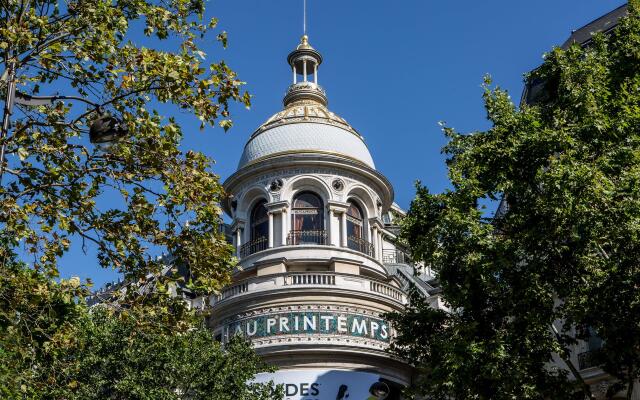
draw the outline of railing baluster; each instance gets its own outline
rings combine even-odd
[[[276,286],[272,289],[283,288],[287,286],[335,286],[337,281],[335,276],[342,276],[338,273],[326,272],[288,273],[283,274],[282,279],[276,282]],[[365,277],[360,277],[356,278],[367,285],[364,290],[372,293],[376,293],[399,302],[403,302],[403,291],[389,284]],[[262,286],[262,277],[250,278],[223,289],[220,294],[214,297],[216,299],[216,303],[231,298],[242,295],[249,292],[250,283],[254,282],[258,283],[258,287]],[[346,284],[343,288],[342,284],[339,288],[350,290],[359,290]]]
[[[325,230],[292,230],[289,234],[287,238],[287,245],[327,245],[327,235]]]
[[[388,264],[412,264],[412,260],[407,253],[401,250],[397,249],[383,249],[382,253],[383,257],[383,263]]]
[[[240,257],[243,258],[260,251],[266,250],[268,246],[268,238],[264,236],[260,237],[250,241],[242,245],[240,249]]]

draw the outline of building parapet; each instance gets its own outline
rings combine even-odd
[[[398,305],[405,305],[407,300],[405,292],[385,282],[383,282],[369,277],[331,272],[290,272],[279,274],[253,277],[238,282],[226,288],[219,295],[210,297],[209,304],[214,307],[231,299],[235,299],[250,294],[274,291],[283,291],[301,288],[312,289],[310,288],[320,289],[343,290],[361,294],[379,296]]]

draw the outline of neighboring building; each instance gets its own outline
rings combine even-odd
[[[586,341],[581,341],[572,347],[570,361],[584,380],[592,386],[593,393],[600,399],[604,399],[611,382],[611,377],[594,364],[591,355],[602,347],[603,342],[593,331],[590,339]],[[628,4],[625,4],[573,31],[569,37],[560,47],[565,50],[576,43],[583,47],[591,46],[593,34],[601,32],[607,34],[615,29],[620,19],[628,13]],[[522,103],[531,104],[546,100],[548,95],[544,90],[544,82],[532,80],[526,83],[522,98]],[[508,209],[508,200],[503,199],[496,213],[497,217]],[[568,369],[567,365],[557,356],[554,361],[558,367]],[[640,393],[636,384],[636,389],[633,394],[632,400],[640,400]],[[613,397],[616,399],[625,397]]]
[[[236,172],[223,183],[230,197],[222,206],[232,220],[231,230],[241,269],[234,275],[234,282],[218,296],[206,300],[211,307],[208,322],[219,340],[224,341],[238,332],[248,337],[265,360],[280,368],[275,374],[261,374],[257,380],[274,380],[285,385],[287,399],[336,399],[397,398],[398,388],[410,383],[412,371],[408,364],[386,352],[394,332],[383,314],[403,309],[407,301],[406,290],[412,283],[437,306],[442,305],[437,290],[426,282],[432,277],[424,274],[416,278],[409,256],[394,243],[398,234],[397,219],[404,212],[393,202],[394,192],[391,183],[379,172],[361,134],[343,119],[329,110],[326,93],[318,84],[318,68],[324,59],[309,43],[306,35],[288,58],[293,82],[284,96],[284,109],[273,115],[252,134],[245,146]]]
[[[619,19],[628,14],[628,7],[626,3],[604,15],[592,21],[580,28],[573,31],[569,37],[559,48],[566,50],[573,44],[577,43],[584,47],[588,47],[592,42],[592,36],[596,33],[602,32],[606,34],[612,31],[617,26]],[[531,80],[526,83],[521,99],[521,103],[532,104],[545,99],[547,95],[544,90],[544,82],[537,80]]]

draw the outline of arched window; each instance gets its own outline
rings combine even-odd
[[[266,205],[267,201],[265,200],[261,200],[255,205],[251,211],[250,220],[250,241],[242,245],[240,253],[242,258],[259,251],[265,250],[268,246],[269,223]]]
[[[326,233],[324,227],[324,209],[322,200],[316,194],[309,192],[302,192],[294,198],[292,210],[292,230],[289,239],[289,244],[326,244]]]
[[[267,200],[262,200],[253,207],[251,214],[250,222],[251,226],[251,241],[261,238],[268,238],[268,219],[267,210],[265,206]]]
[[[347,241],[348,247],[354,250],[373,256],[373,246],[364,239],[364,215],[361,209],[354,201],[351,200],[347,202],[349,206],[347,210],[346,222],[347,226]]]
[[[348,202],[349,207],[347,210],[347,237],[362,238],[363,236],[363,214],[359,206],[353,201]]]

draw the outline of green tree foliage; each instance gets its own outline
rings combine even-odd
[[[37,382],[47,385],[48,379],[40,382],[38,378],[45,373],[37,371],[47,370],[52,360],[58,359],[65,350],[74,347],[75,323],[86,314],[86,308],[76,300],[89,294],[88,288],[75,279],[57,282],[15,260],[15,254],[4,253],[0,270],[0,399],[37,399],[38,390],[33,386]]]
[[[167,102],[176,111],[192,113],[200,119],[203,127],[216,121],[225,129],[231,126],[228,109],[231,101],[249,104],[249,95],[241,90],[242,83],[224,62],[209,63],[199,45],[208,40],[217,20],[203,21],[204,0],[180,0],[158,1],[134,0],[61,1],[53,0],[2,1],[0,8],[0,63],[3,80],[8,79],[10,65],[15,65],[19,91],[32,95],[61,93],[83,97],[99,104],[102,112],[111,114],[124,122],[130,135],[107,150],[87,143],[87,128],[98,113],[95,108],[79,102],[60,100],[49,106],[28,107],[17,104],[9,134],[5,139],[8,163],[0,190],[0,221],[4,234],[20,242],[37,268],[56,271],[58,259],[69,247],[74,236],[95,244],[101,265],[117,268],[131,278],[139,279],[161,267],[145,251],[150,247],[167,251],[192,268],[192,287],[205,290],[218,289],[229,280],[231,250],[217,230],[222,192],[217,176],[210,172],[211,160],[197,151],[183,151],[179,146],[184,134],[173,118],[164,118],[151,106]],[[215,38],[226,46],[226,33],[220,32]],[[183,225],[188,217],[190,223],[188,229]]]
[[[226,32],[215,32],[217,20],[204,21],[204,0],[4,0],[0,2],[0,96],[4,99],[13,81],[20,92],[31,96],[60,94],[82,98],[99,107],[81,101],[59,99],[48,105],[28,106],[16,104],[7,135],[0,139],[7,155],[0,183],[0,397],[25,399],[266,398],[272,395],[270,388],[247,385],[249,379],[264,367],[246,344],[235,340],[223,350],[202,326],[202,318],[169,293],[177,282],[191,293],[212,293],[227,284],[235,266],[231,248],[219,232],[223,191],[217,176],[211,172],[212,161],[201,153],[182,148],[183,131],[173,118],[164,118],[157,109],[193,114],[205,126],[217,124],[226,130],[232,125],[228,111],[233,102],[248,106],[250,99],[236,75],[223,61],[210,62],[200,46],[209,41],[226,47]],[[116,269],[138,288],[152,281],[155,290],[142,293],[131,289],[109,310],[90,311],[83,301],[90,287],[76,279],[58,280],[58,260],[73,245],[95,245],[100,265]],[[107,114],[121,120],[129,135],[107,148],[89,144],[88,128],[97,117]],[[165,265],[150,255],[149,249],[170,253],[176,266],[189,268],[188,278],[162,272]]]
[[[256,373],[273,370],[261,361],[248,342],[236,336],[223,347],[204,324],[201,315],[186,312],[184,303],[177,300],[168,307],[151,307],[115,308],[111,305],[100,305],[90,309],[80,299],[88,294],[88,288],[75,279],[56,282],[18,262],[6,260],[0,272],[0,399],[65,399],[69,400],[108,399],[187,399],[191,400],[204,399],[282,399],[281,389],[269,384],[250,384]],[[179,315],[180,325],[173,322]]]
[[[629,1],[629,14],[611,34],[597,34],[588,49],[575,45],[565,51],[555,48],[529,78],[545,84],[538,103],[516,107],[505,91],[487,86],[483,98],[492,127],[486,131],[462,135],[445,126],[449,142],[445,149],[452,189],[442,194],[432,194],[420,185],[403,227],[403,235],[409,243],[413,257],[436,269],[450,312],[432,310],[416,295],[405,314],[393,317],[399,332],[395,350],[416,365],[420,374],[414,389],[429,398],[482,399],[568,399],[573,389],[580,398],[591,397],[590,389],[568,371],[549,366],[553,353],[565,359],[573,343],[572,330],[584,340],[592,328],[604,341],[604,348],[594,356],[604,369],[617,379],[618,384],[610,388],[609,396],[623,389],[629,397],[640,372],[640,164],[640,1]],[[494,219],[490,217],[481,205],[498,201],[504,194],[508,207]],[[555,336],[551,325],[555,322],[559,332]]]
[[[248,343],[238,336],[223,346],[214,340],[213,334],[206,326],[196,327],[183,332],[167,331],[162,323],[158,324],[154,317],[139,315],[113,316],[105,309],[96,309],[80,321],[74,347],[69,349],[51,365],[46,376],[50,381],[42,388],[46,398],[58,398],[83,400],[120,399],[136,400],[179,399],[261,400],[282,398],[282,394],[274,386],[248,383],[258,372],[268,370]],[[145,329],[140,328],[140,318],[146,319]]]

